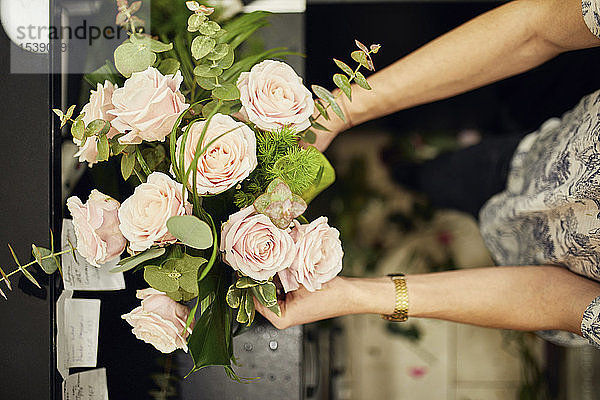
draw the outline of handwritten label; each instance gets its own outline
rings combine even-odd
[[[123,273],[111,273],[110,270],[116,266],[119,260],[116,259],[99,267],[96,267],[90,264],[76,251],[76,259],[70,252],[62,256],[63,279],[65,290],[72,290],[94,291],[101,290],[118,290],[125,289],[125,285]],[[73,224],[72,220],[63,219],[62,242],[63,248],[68,248],[70,240],[74,247],[77,243]]]
[[[108,400],[108,394],[106,374],[106,368],[100,368],[71,375],[66,378],[63,383],[63,400]]]
[[[96,367],[98,344],[100,309],[100,299],[72,299],[72,291],[64,291],[57,303],[57,367],[64,379],[68,374],[68,368],[75,367]]]

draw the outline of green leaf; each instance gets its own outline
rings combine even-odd
[[[240,98],[240,94],[239,90],[235,84],[231,83],[225,83],[221,86],[216,88],[212,91],[212,95],[216,98],[222,100],[236,100]]]
[[[204,89],[207,90],[212,90],[216,88],[216,83],[215,78],[207,78],[196,76],[195,79],[198,85]]]
[[[111,126],[109,122],[101,119],[96,119],[87,126],[85,130],[85,137],[97,136],[103,134],[105,134],[109,132]]]
[[[226,297],[226,301],[229,306],[234,309],[239,307],[241,303],[242,291],[242,290],[238,288],[234,285],[231,285],[228,290]]]
[[[110,147],[111,154],[116,156],[117,155],[121,154],[129,145],[119,143],[118,138],[124,135],[120,134],[118,136],[114,137],[111,139],[109,139]]]
[[[204,64],[195,67],[193,73],[194,71],[194,75],[207,78],[214,78],[220,76],[223,72],[223,68],[218,67],[214,67],[210,65]]]
[[[192,42],[191,47],[191,51],[194,58],[198,60],[206,56],[215,48],[216,42],[215,40],[209,37],[203,36],[197,36]]]
[[[228,44],[218,44],[220,45],[216,45],[214,49],[208,54],[206,58],[214,61],[219,60],[223,58],[228,54],[230,49]]]
[[[246,314],[248,317],[248,321],[247,323],[249,327],[252,323],[254,319],[255,315],[255,308],[253,298],[255,297],[249,292],[247,292],[246,295],[244,307],[246,312]]]
[[[339,87],[344,93],[348,98],[350,101],[352,96],[352,91],[349,80],[347,76],[342,74],[336,74],[333,76],[333,80],[337,87]]]
[[[145,262],[156,258],[161,256],[166,253],[166,248],[152,248],[133,256],[123,259],[119,262],[117,267],[111,269],[110,272],[114,273],[123,272],[127,271]]]
[[[225,70],[229,68],[233,65],[234,61],[234,49],[230,48],[227,54],[222,58],[217,61],[217,66]]]
[[[134,34],[130,36],[130,42],[138,46],[142,46],[148,48],[151,52],[158,53],[168,51],[172,49],[173,45],[170,43],[166,44],[157,40],[155,40],[148,36],[140,34]]]
[[[46,274],[51,275],[57,270],[57,266],[51,257],[52,253],[49,249],[38,247],[32,244],[32,253],[35,259],[38,264]],[[47,256],[49,258],[43,258]]]
[[[359,50],[351,52],[351,57],[362,66],[368,69],[370,69],[369,62],[368,64],[367,56],[363,51]]]
[[[27,279],[31,281],[33,284],[39,288],[42,288],[39,284],[30,273],[26,269],[22,267],[14,251],[10,245],[9,243],[8,246],[12,255],[12,256],[17,264],[19,269]]]
[[[213,239],[211,229],[207,223],[192,215],[186,215],[184,216],[172,216],[167,222],[167,229],[172,235],[186,245],[198,249],[206,249],[211,247]]]
[[[71,135],[76,139],[81,141],[84,137],[85,133],[85,123],[81,120],[77,120],[71,127]]]
[[[315,183],[312,185],[300,195],[304,200],[308,203],[313,199],[320,193],[332,184],[335,180],[335,171],[327,159],[323,154],[319,152],[320,163],[322,171],[317,178]]]
[[[177,59],[173,58],[167,58],[163,60],[162,60],[159,65],[157,69],[164,75],[169,75],[169,74],[173,75],[177,73],[177,72],[180,68],[180,63]]]
[[[188,341],[188,345],[190,353],[194,362],[194,368],[190,373],[210,365],[217,365],[230,367],[230,362],[233,352],[231,336],[231,310],[227,305],[225,299],[228,287],[226,281],[226,272],[225,268],[219,268],[220,272],[219,274],[211,272],[202,282],[202,288],[201,293],[209,294],[214,292],[215,298],[196,322],[193,332]],[[206,298],[201,295],[201,298]]]
[[[128,78],[135,72],[143,71],[156,62],[157,55],[146,46],[142,46],[131,43],[122,43],[114,52],[115,65],[118,71],[124,76]]]
[[[167,270],[159,266],[149,265],[144,268],[144,280],[152,287],[157,290],[164,292],[176,292],[179,288],[179,284],[176,278],[168,274],[174,272],[171,270]]]
[[[315,133],[311,130],[307,130],[304,134],[303,139],[304,142],[309,144],[313,144],[315,143],[317,138]]]
[[[315,121],[312,121],[311,124],[316,129],[325,131],[330,132],[330,130],[321,124]]]
[[[270,310],[275,313],[278,317],[281,317],[281,310],[279,304],[280,303],[278,303],[271,307],[269,307],[269,311]]]
[[[241,303],[236,317],[236,321],[241,324],[245,324],[249,322],[250,316],[247,314],[245,305],[248,295],[248,291],[244,292],[241,299]]]
[[[70,119],[72,116],[76,106],[75,105],[71,105],[73,106],[70,106],[65,115],[66,120],[67,119]]]
[[[333,95],[330,91],[318,85],[312,85],[311,87],[314,93],[320,98],[326,101],[331,107],[334,112],[345,122],[346,120],[344,115],[339,105],[337,104]]]
[[[61,120],[62,121],[64,117],[64,112],[63,114],[62,110],[58,109],[52,109],[52,110]]]
[[[319,112],[325,119],[325,120],[329,120],[330,118],[327,111],[324,106],[323,106],[319,100],[315,100],[314,102],[315,106]]]
[[[218,105],[220,101],[214,100],[206,104],[202,110],[202,114],[204,118],[208,118],[210,115]],[[223,103],[219,108],[219,112],[223,114],[230,114],[231,110],[230,103]]]
[[[363,74],[361,72],[357,72],[355,76],[355,82],[362,88],[367,90],[371,90],[371,88]]]
[[[349,76],[351,76],[355,73],[354,72],[348,65],[341,61],[334,58],[333,60],[338,67],[345,73]]]
[[[203,15],[205,14],[201,14],[193,13],[188,19],[188,28],[187,28],[189,32],[196,32],[206,19],[207,18]]]
[[[8,277],[2,269],[1,267],[0,269],[0,274],[4,280],[5,283],[8,288],[8,289],[12,291],[12,286],[10,281]],[[6,300],[6,296],[4,296],[5,298]]]
[[[100,134],[98,137],[98,141],[97,146],[98,150],[97,161],[105,161],[109,159],[110,153],[110,147],[108,139],[106,135],[107,134]]]
[[[237,281],[235,285],[237,288],[242,289],[249,288],[255,286],[256,286],[260,283],[251,278],[246,276],[241,276]]]
[[[260,303],[264,305],[265,307],[269,308],[277,304],[276,289],[275,285],[271,282],[269,282],[252,288],[254,295]]]
[[[213,36],[218,32],[222,29],[221,28],[218,23],[217,23],[213,21],[205,21],[199,28],[199,32],[204,35],[209,36]]]
[[[135,154],[131,153],[123,153],[121,160],[121,173],[123,177],[124,180],[130,179],[129,178],[133,172],[135,164],[136,159]]]

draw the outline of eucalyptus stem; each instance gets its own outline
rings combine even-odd
[[[76,248],[72,248],[72,249],[65,250],[58,253],[52,253],[46,256],[40,258],[40,260],[43,260],[62,255],[68,253],[73,252],[77,249]],[[20,272],[21,269],[25,269],[30,266],[37,263],[37,259],[24,265],[19,265],[20,268],[13,271],[6,275],[6,278],[8,278],[17,273]],[[0,282],[6,279],[3,277],[1,279],[0,277]]]

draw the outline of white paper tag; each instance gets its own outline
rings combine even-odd
[[[116,266],[119,260],[117,259],[105,264],[100,267],[96,267],[90,264],[77,252],[77,262],[72,253],[68,253],[62,256],[63,282],[66,290],[80,290],[87,291],[110,290],[118,290],[125,289],[124,277],[122,272],[116,273],[111,273],[110,270]],[[63,219],[62,242],[63,248],[68,248],[69,241],[76,247],[76,238],[72,220]]]
[[[66,378],[63,383],[63,400],[108,400],[108,392],[106,374],[106,368],[99,368],[71,375]]]
[[[57,302],[57,367],[64,379],[68,374],[68,368],[75,367],[96,367],[97,359],[99,327],[100,307],[101,302],[97,299],[72,299],[72,291],[64,291]]]

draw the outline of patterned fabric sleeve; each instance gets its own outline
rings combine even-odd
[[[583,314],[583,317],[581,325],[581,330],[584,337],[587,338],[591,345],[600,348],[600,295],[589,305]]]
[[[596,36],[600,38],[600,0],[582,0],[582,10],[583,18],[586,24],[592,33]]]

